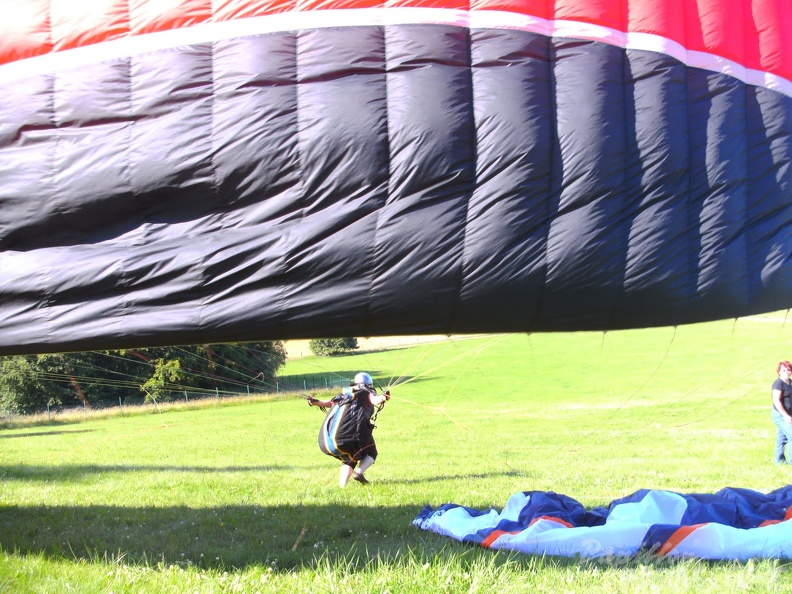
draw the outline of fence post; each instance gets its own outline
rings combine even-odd
[[[248,397],[250,394],[250,388],[249,383],[247,386],[246,384],[247,392]]]
[[[188,395],[186,390],[184,390],[185,403],[186,402],[188,402]]]
[[[121,397],[119,397],[119,407],[121,411],[122,413],[123,411],[123,407]]]
[[[276,381],[276,393],[279,393],[279,382]]]
[[[50,405],[48,401],[47,405],[48,421],[52,420],[51,419],[50,412]]]
[[[219,401],[219,390],[216,386],[216,397]]]

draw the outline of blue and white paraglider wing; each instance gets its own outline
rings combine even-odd
[[[427,507],[413,521],[416,526],[460,541],[485,547],[540,555],[563,556],[622,561],[643,555],[647,558],[691,558],[745,561],[749,559],[792,559],[792,485],[764,494],[746,489],[725,489],[713,494],[685,494],[656,490],[643,490],[612,502],[608,506],[589,509],[570,497],[550,492],[527,492],[514,494],[501,512],[494,510],[481,511],[454,504],[446,504],[435,509]]]

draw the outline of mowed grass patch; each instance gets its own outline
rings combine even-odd
[[[143,415],[80,419],[72,424],[25,426],[0,431],[0,590],[19,592],[390,592],[593,591],[640,592],[791,591],[787,562],[728,563],[553,559],[501,553],[465,546],[414,528],[410,522],[424,506],[453,502],[480,508],[501,507],[513,492],[553,489],[594,507],[642,488],[663,488],[685,492],[711,492],[730,485],[767,491],[790,483],[790,472],[770,463],[775,432],[769,417],[769,390],[779,358],[786,358],[791,328],[770,318],[625,332],[485,336],[328,358],[304,358],[288,362],[284,374],[332,374],[349,379],[358,371],[370,371],[381,386],[392,385],[393,398],[380,415],[375,433],[381,457],[367,474],[373,485],[337,488],[338,463],[320,453],[315,443],[322,414],[306,405],[302,394],[230,406],[170,409]]]

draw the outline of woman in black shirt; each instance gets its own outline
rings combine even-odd
[[[792,460],[786,457],[785,450],[787,443],[792,441],[792,382],[790,378],[792,374],[792,364],[788,361],[778,362],[777,371],[778,377],[774,382],[771,389],[772,401],[772,419],[777,428],[777,436],[775,450],[775,461],[779,464],[792,464]]]

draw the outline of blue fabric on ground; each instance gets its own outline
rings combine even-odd
[[[589,510],[571,497],[551,492],[528,491],[512,495],[502,510],[478,510],[454,504],[445,504],[434,510],[427,505],[412,522],[419,528],[487,548],[510,550],[526,553],[594,558],[648,554],[664,557],[688,557],[718,560],[741,560],[771,558],[792,560],[792,484],[766,494],[743,488],[726,488],[712,494],[684,494],[659,490],[641,490],[603,506]]]

